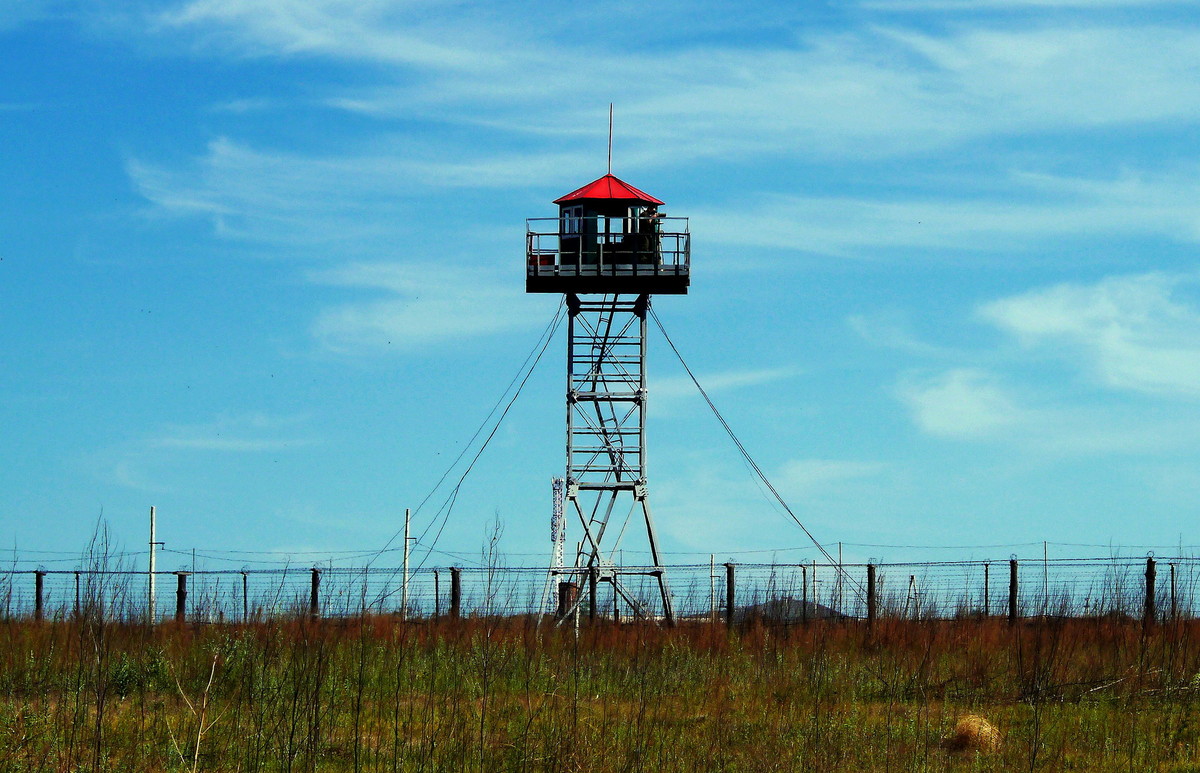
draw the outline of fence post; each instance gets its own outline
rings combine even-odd
[[[320,570],[314,566],[311,570],[309,615],[312,620],[319,619],[320,615],[319,597],[320,575]]]
[[[74,612],[76,619],[81,615],[81,594],[80,571],[76,570],[74,573],[75,597]]]
[[[1009,625],[1015,625],[1018,618],[1018,561],[1014,558],[1009,561],[1010,568],[1008,610],[1008,621]]]
[[[1171,618],[1173,622],[1178,619],[1178,611],[1176,589],[1176,565],[1173,561],[1170,565],[1170,584],[1171,606]]]
[[[726,625],[729,630],[733,630],[735,622],[735,565],[731,562],[725,563],[726,573]]]
[[[597,590],[599,569],[596,565],[589,568],[589,575],[588,579],[589,585],[589,622],[594,622],[597,614]]]
[[[807,624],[809,619],[808,584],[808,580],[807,567],[801,563],[802,581],[802,594],[801,617],[802,624]]]
[[[243,623],[249,623],[248,586],[248,573],[244,571],[241,573],[243,596],[243,618],[242,616]]]
[[[454,566],[449,569],[451,576],[451,593],[449,615],[452,619],[459,619],[461,612],[461,568]]]
[[[41,622],[44,618],[44,580],[46,572],[38,569],[35,573],[35,608],[34,612],[35,620]]]
[[[438,569],[433,569],[434,583],[434,612],[433,616],[435,621],[440,620],[440,593],[439,580],[440,574]]]
[[[983,615],[985,618],[990,617],[990,563],[984,562],[984,583],[983,606]]]
[[[877,611],[876,606],[876,566],[872,563],[867,564],[867,611],[868,631],[873,630],[876,618]]]
[[[1148,626],[1154,623],[1156,615],[1155,598],[1155,589],[1156,567],[1155,561],[1153,557],[1148,557],[1146,561],[1145,580],[1145,594],[1143,620],[1143,624]]]
[[[185,621],[186,600],[188,595],[187,586],[187,582],[188,572],[176,572],[177,580],[175,620],[180,623]]]

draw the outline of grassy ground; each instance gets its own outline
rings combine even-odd
[[[0,771],[52,770],[371,771],[475,770],[534,771],[927,771],[956,770],[1200,771],[1200,623],[1167,624],[1148,631],[1126,619],[1026,622],[1011,628],[1002,621],[880,622],[871,634],[860,623],[820,623],[783,629],[751,625],[734,634],[704,624],[667,630],[650,627],[598,625],[579,634],[508,619],[402,624],[387,618],[317,623],[148,627],[95,622],[0,623]],[[982,714],[1001,729],[1004,746],[995,754],[950,754],[941,745],[961,714]]]

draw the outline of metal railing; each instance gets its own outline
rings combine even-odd
[[[687,218],[658,218],[653,221],[616,218],[592,217],[578,219],[581,233],[563,233],[561,218],[535,218],[527,220],[527,273],[529,277],[586,276],[682,276],[688,274],[690,263],[690,237]]]

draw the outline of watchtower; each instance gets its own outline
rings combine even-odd
[[[674,623],[674,612],[647,495],[645,416],[647,404],[646,357],[646,317],[652,294],[687,294],[690,277],[690,237],[687,218],[668,218],[659,210],[665,203],[609,174],[557,199],[559,218],[534,218],[527,221],[527,293],[564,293],[569,314],[567,350],[566,507],[578,516],[584,534],[573,566],[560,570],[581,585],[586,579],[611,584],[614,593],[641,617],[652,614],[621,579],[630,575],[648,575],[656,580],[664,620]],[[634,517],[644,521],[651,561],[649,566],[625,569],[612,561]]]

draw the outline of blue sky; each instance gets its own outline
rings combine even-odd
[[[1140,547],[1195,544],[1200,482],[1200,14],[1191,3],[1124,0],[871,0],[841,3],[598,2],[585,4],[355,0],[196,0],[164,3],[24,1],[0,6],[0,458],[0,541],[33,562],[66,567],[102,517],[121,546],[143,550],[148,507],[155,504],[168,548],[200,551],[212,567],[382,548],[466,444],[555,313],[556,298],[523,294],[523,219],[556,214],[551,200],[604,173],[608,103],[615,103],[614,172],[692,220],[694,278],[690,296],[656,298],[655,309],[714,399],[801,519],[822,541],[852,543],[849,558],[901,558],[904,550],[869,545],[1015,545],[1040,541]],[[763,495],[657,335],[651,340],[650,494],[669,561],[803,547],[807,540]],[[475,560],[495,519],[514,563],[547,554],[550,478],[563,468],[563,330],[461,491],[430,564]],[[445,496],[444,489],[417,516],[422,531]]]

